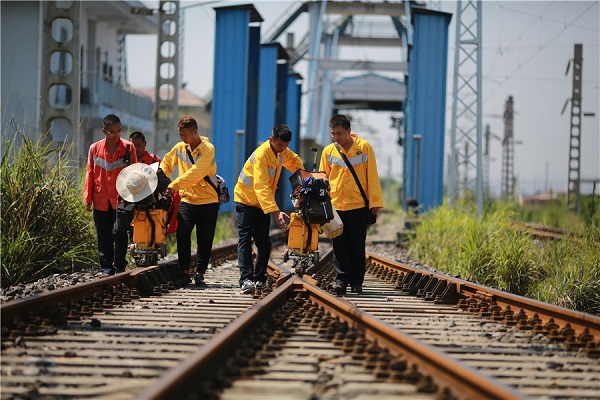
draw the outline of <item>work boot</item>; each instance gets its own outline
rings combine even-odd
[[[351,292],[353,293],[362,294],[363,291],[362,286],[363,285],[351,285]]]
[[[205,286],[206,284],[204,281],[204,274],[198,273],[197,272],[194,276],[193,281],[194,279],[194,284],[197,286]]]
[[[174,285],[178,287],[184,288],[188,286],[190,281],[189,269],[182,270],[178,268],[175,273],[174,280]]]
[[[346,286],[348,285],[338,280],[336,280],[333,286],[333,288],[335,292],[338,296],[342,296],[346,294]]]

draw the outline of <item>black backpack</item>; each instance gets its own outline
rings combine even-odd
[[[311,173],[303,170],[299,170],[289,178],[293,186],[295,186],[291,197],[299,200],[297,207],[304,222],[308,224],[325,224],[333,219],[333,210],[330,195],[330,186],[325,172],[317,172]]]

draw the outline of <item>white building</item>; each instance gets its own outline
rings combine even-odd
[[[129,89],[126,79],[125,37],[132,34],[158,34],[158,17],[138,10],[146,8],[140,1],[1,1],[1,109],[2,136],[13,135],[20,131],[32,138],[42,137],[48,132],[53,145],[74,144],[74,156],[83,160],[91,143],[102,138],[102,120],[108,114],[117,114],[123,123],[125,139],[134,130],[153,132],[153,107],[151,98]],[[150,55],[149,63],[156,63],[156,55]]]

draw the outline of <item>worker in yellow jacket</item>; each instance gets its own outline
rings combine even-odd
[[[169,195],[178,191],[181,199],[177,214],[177,232],[176,232],[179,267],[187,282],[182,280],[181,285],[185,286],[189,283],[191,252],[191,234],[195,226],[197,243],[195,285],[204,286],[204,276],[208,267],[219,209],[218,192],[203,178],[207,177],[216,184],[216,172],[215,149],[206,136],[199,136],[197,121],[188,115],[178,120],[178,132],[182,141],[178,143],[166,154],[159,166],[168,177],[178,167],[178,177],[172,181],[166,191]]]
[[[293,172],[303,168],[303,163],[299,156],[288,148],[292,135],[290,128],[286,125],[281,124],[274,127],[270,139],[258,147],[246,161],[242,170],[239,175],[234,191],[235,216],[238,233],[238,263],[240,271],[239,285],[243,293],[253,293],[255,289],[263,286],[266,280],[267,266],[271,250],[271,244],[269,236],[270,214],[273,214],[279,227],[285,230],[287,214],[280,210],[275,200],[275,194],[280,175],[283,167]],[[256,267],[253,269],[252,250],[252,238],[257,248]]]
[[[334,143],[330,144],[323,149],[320,162],[320,170],[328,174],[331,189],[330,194],[333,205],[342,220],[344,227],[342,235],[333,239],[334,265],[336,272],[335,290],[338,295],[344,295],[349,283],[353,292],[361,294],[365,271],[365,248],[367,224],[374,223],[378,212],[383,206],[382,192],[374,152],[369,142],[359,137],[356,133],[352,133],[349,119],[344,115],[336,115],[329,121],[329,126]]]

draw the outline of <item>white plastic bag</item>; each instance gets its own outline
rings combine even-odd
[[[337,237],[343,233],[343,223],[339,215],[335,209],[333,209],[333,214],[334,218],[327,223],[323,225],[323,230],[326,236],[330,239]]]

